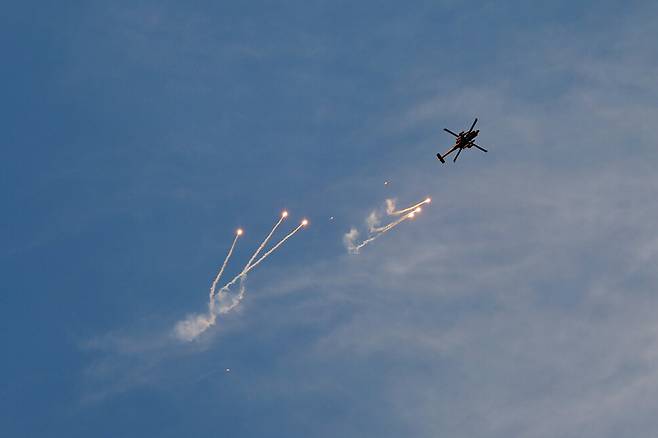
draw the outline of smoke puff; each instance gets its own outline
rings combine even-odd
[[[359,231],[355,228],[351,228],[350,231],[343,236],[343,242],[348,252],[353,253],[357,252],[357,246],[355,243],[359,236]]]
[[[179,339],[185,341],[191,341],[207,330],[213,322],[214,317],[206,315],[194,314],[188,316],[185,320],[179,321],[175,326],[175,336]]]
[[[385,200],[386,204],[386,211],[387,215],[393,215],[396,210],[396,200],[394,199],[387,199]]]
[[[372,232],[381,224],[379,216],[376,211],[374,211],[370,213],[370,214],[366,219],[366,223],[368,227],[369,232]]]

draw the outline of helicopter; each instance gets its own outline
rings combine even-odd
[[[462,131],[458,134],[446,128],[443,130],[456,137],[455,144],[444,154],[437,153],[437,157],[441,163],[445,163],[444,159],[450,154],[455,151],[458,151],[453,160],[455,163],[463,149],[474,147],[486,153],[488,151],[475,143],[474,140],[479,133],[479,130],[473,130],[478,120],[476,117],[468,131]]]

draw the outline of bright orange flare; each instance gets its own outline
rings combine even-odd
[[[302,226],[304,226],[308,225],[309,221],[307,219],[303,219],[301,223]]]
[[[288,212],[284,210],[282,213],[282,217],[284,218],[288,216]]]
[[[243,231],[240,227],[238,230],[237,228],[236,234],[239,236],[243,234]]]
[[[399,210],[394,210],[395,205],[391,202],[388,209],[387,210],[387,214],[390,215],[404,215],[415,210],[422,205],[426,204],[431,202],[431,200],[429,197],[409,207]]]

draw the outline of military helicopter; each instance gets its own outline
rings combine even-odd
[[[437,153],[437,157],[441,163],[445,163],[444,158],[456,150],[457,152],[453,160],[454,163],[463,149],[474,147],[484,152],[487,152],[487,150],[474,143],[474,139],[478,136],[479,130],[473,130],[478,120],[476,117],[468,132],[461,131],[458,135],[445,127],[444,130],[456,137],[455,144],[444,154]]]

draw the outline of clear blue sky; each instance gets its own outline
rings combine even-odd
[[[146,0],[126,2],[5,3],[0,21],[2,190],[0,435],[10,437],[178,437],[182,436],[291,437],[653,437],[658,427],[658,316],[658,234],[656,122],[658,118],[658,9],[653,2],[336,1],[180,2]],[[239,225],[245,230],[227,274],[233,276],[285,207],[295,221],[306,215],[312,224],[249,276],[245,301],[194,342],[180,342],[170,337],[176,321],[205,310],[209,285]],[[412,223],[403,224],[356,255],[347,255],[341,237],[390,197],[408,205],[430,195],[434,202]],[[491,152],[466,151],[457,163],[440,166],[434,155],[452,141],[441,128],[463,129],[478,116],[481,142]]]

